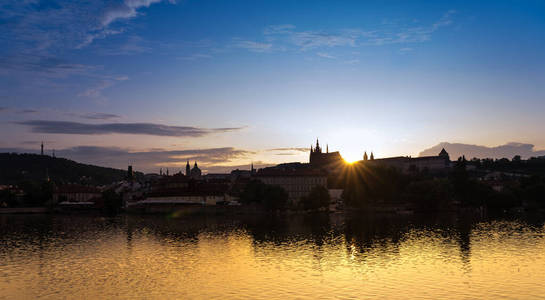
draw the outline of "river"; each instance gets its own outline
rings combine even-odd
[[[0,299],[300,299],[362,299],[371,298],[394,299],[498,299],[543,299],[545,292],[545,231],[543,220],[539,218],[477,219],[457,215],[357,217],[331,213],[331,215],[227,217],[217,216],[130,216],[105,217],[88,215],[0,215]]]

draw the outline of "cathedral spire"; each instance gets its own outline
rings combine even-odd
[[[317,137],[316,143],[315,152],[320,153],[322,153],[322,151],[320,147],[318,138]]]
[[[365,151],[363,156],[363,160],[366,161],[368,160],[368,156],[366,151]]]

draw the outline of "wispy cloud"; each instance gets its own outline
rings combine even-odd
[[[199,53],[194,53],[196,54],[192,54],[185,56],[178,57],[178,59],[192,61],[202,59],[208,59],[212,58],[212,55]]]
[[[78,94],[78,96],[94,98],[100,98],[104,95],[102,95],[102,91],[112,86],[117,82],[126,80],[129,78],[125,76],[121,76],[119,77],[105,77],[101,80],[94,86],[89,88]]]
[[[17,113],[22,114],[31,114],[38,113],[38,110],[30,109],[21,109],[23,110],[18,110]]]
[[[97,120],[108,120],[121,118],[121,116],[115,114],[107,113],[88,113],[79,115],[81,117],[86,119]]]
[[[351,60],[346,60],[342,62],[345,64],[349,64],[354,65],[352,64],[357,64],[361,61],[358,59],[349,59]]]
[[[310,148],[302,147],[288,147],[284,148],[275,148],[265,150],[267,151],[291,151],[302,152],[306,152],[310,151]]]
[[[318,52],[317,54],[316,52],[317,56],[324,58],[332,59],[336,59],[336,57],[327,53],[322,52]]]
[[[452,18],[457,12],[453,10],[449,10],[437,21],[428,25],[408,26],[405,24],[398,24],[391,22],[384,22],[373,28],[364,28],[346,29],[334,31],[320,30],[298,30],[296,26],[289,24],[274,25],[266,27],[263,31],[264,39],[267,40],[267,48],[270,51],[274,49],[292,49],[300,51],[305,51],[313,49],[324,49],[338,47],[345,47],[378,46],[392,44],[415,43],[429,41],[433,33],[443,27],[450,26],[453,22]],[[321,51],[316,54],[325,58],[333,58],[331,54]],[[252,43],[261,44],[258,41]]]
[[[151,45],[132,32],[130,20],[144,14],[146,8],[160,2],[175,2],[163,0],[123,0],[111,1],[107,0],[85,1],[31,1],[5,0],[0,6],[0,38],[2,45],[0,60],[0,75],[18,78],[22,81],[27,81],[37,89],[43,89],[61,85],[65,88],[70,85],[81,90],[81,86],[92,86],[78,94],[83,96],[101,97],[101,91],[116,83],[105,74],[104,66],[97,66],[74,62],[83,50],[98,40],[111,36],[129,33],[124,43],[93,48],[93,53],[104,55],[117,55],[150,52]],[[76,77],[82,75],[86,78],[68,81],[63,79]],[[124,40],[118,37],[116,43]]]
[[[161,1],[162,0],[127,0],[116,2],[102,0],[86,2],[65,1],[57,3],[50,2],[51,5],[41,5],[46,2],[9,0],[5,7],[10,9],[3,9],[0,14],[2,33],[2,38],[10,42],[11,47],[23,48],[27,51],[38,52],[50,52],[65,49],[84,48],[99,39],[125,32],[125,27],[122,21],[126,21],[142,14],[141,10]]]
[[[292,32],[291,38],[292,42],[302,50],[307,50],[315,48],[326,47],[331,47],[348,46],[352,47],[356,46],[356,42],[358,37],[361,33],[354,31],[345,31],[338,33],[331,33],[320,31],[305,31],[301,32]]]
[[[27,126],[31,128],[32,132],[40,133],[59,134],[99,135],[102,134],[127,134],[150,135],[161,136],[184,137],[199,137],[215,133],[221,133],[235,131],[242,129],[244,127],[222,128],[211,128],[211,129],[187,126],[176,126],[148,123],[113,123],[93,124],[65,121],[30,120],[16,123]]]
[[[0,58],[0,68],[9,71],[17,71],[37,73],[48,78],[64,78],[73,75],[87,75],[96,70],[100,69],[100,67],[74,63],[53,56],[21,53],[18,53],[13,55],[9,55]]]
[[[233,38],[233,44],[232,42],[231,47],[236,48],[240,48],[245,49],[249,51],[261,53],[264,52],[271,52],[272,50],[272,44],[270,43],[264,43],[239,39],[235,38],[234,40]]]
[[[122,43],[113,45],[102,45],[96,50],[98,54],[105,55],[113,56],[128,55],[134,55],[139,54],[148,53],[152,52],[154,44],[149,41],[144,39],[137,35],[134,34],[127,37]]]

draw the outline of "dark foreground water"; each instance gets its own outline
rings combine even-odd
[[[0,299],[175,299],[279,299],[372,298],[395,299],[472,299],[499,298],[522,299],[543,298],[545,294],[545,231],[542,220],[474,220],[453,216],[416,217],[349,218],[339,215],[321,216],[229,218],[225,217],[193,217],[125,216],[110,218],[92,216],[0,215]]]

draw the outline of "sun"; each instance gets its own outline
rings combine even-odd
[[[344,162],[348,164],[353,164],[357,162],[358,161],[360,160],[358,159],[353,159],[345,158],[343,157]]]
[[[357,153],[350,153],[346,152],[348,153],[342,155],[344,161],[348,164],[352,164],[362,159]]]

